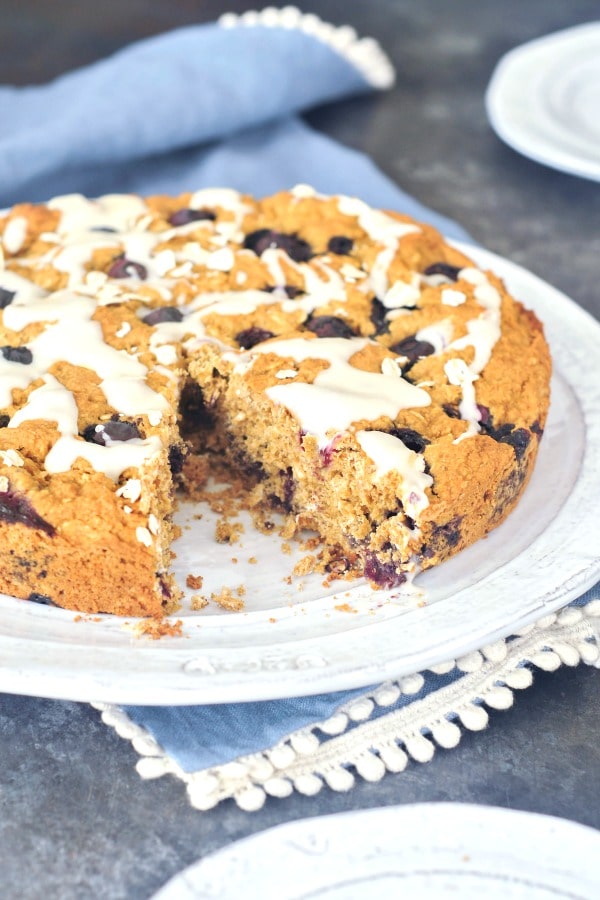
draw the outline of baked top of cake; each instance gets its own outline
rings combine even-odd
[[[180,592],[169,573],[174,487],[194,478],[190,461],[199,455],[224,461],[247,480],[248,504],[257,512],[277,508],[286,519],[286,535],[306,528],[318,532],[327,550],[324,564],[333,574],[363,575],[387,587],[467,546],[503,520],[517,500],[532,470],[549,403],[550,358],[539,322],[514,299],[495,275],[482,271],[430,227],[402,215],[374,210],[354,197],[321,197],[306,185],[260,200],[225,189],[203,190],[177,197],[112,195],[93,200],[74,195],[13,207],[0,222],[5,265],[0,275],[0,591],[81,611],[156,616],[175,607]]]

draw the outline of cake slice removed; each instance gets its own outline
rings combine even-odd
[[[496,361],[482,375],[481,398],[493,405],[473,404],[470,422],[463,396],[476,374],[453,348],[428,361],[427,369],[449,373],[440,383],[428,377],[421,362],[422,379],[404,378],[397,354],[374,340],[358,337],[324,337],[307,332],[262,342],[245,352],[229,352],[208,343],[190,367],[212,416],[211,434],[235,471],[244,473],[252,487],[251,504],[258,511],[272,508],[287,515],[287,536],[306,530],[317,532],[327,550],[327,566],[337,574],[364,575],[379,587],[394,587],[479,539],[506,517],[517,501],[530,474],[545,416],[544,408],[533,400],[526,423],[493,427],[495,411],[510,398],[495,397],[495,369],[502,371],[504,352],[508,358],[517,347],[528,356],[530,378],[541,383],[546,375],[535,367],[546,358],[540,329],[531,328],[531,319],[506,295],[507,314],[521,320],[521,330],[500,340]]]

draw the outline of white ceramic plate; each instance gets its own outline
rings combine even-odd
[[[205,509],[201,520],[193,519],[198,509],[185,503],[180,517],[185,532],[177,547],[176,572],[182,585],[187,574],[204,574],[202,593],[210,593],[227,581],[232,588],[245,583],[245,611],[227,614],[213,605],[198,613],[182,609],[183,635],[154,641],[134,635],[132,624],[115,617],[76,617],[73,613],[0,596],[0,689],[10,692],[80,700],[143,704],[185,704],[261,700],[361,687],[415,672],[467,652],[508,634],[576,598],[600,578],[596,500],[600,489],[600,325],[574,303],[534,275],[486,251],[462,247],[481,263],[502,275],[514,293],[538,312],[546,327],[556,364],[551,411],[534,475],[516,511],[487,538],[415,581],[420,592],[371,591],[365,582],[326,591],[319,576],[286,584],[295,556],[282,553],[280,538],[256,534],[251,527],[232,546],[215,543],[212,519]]]
[[[153,900],[232,900],[276,897],[280,900],[364,900],[370,896],[382,900],[422,900],[426,898],[459,898],[466,900],[595,900],[600,896],[600,868],[597,863],[600,846],[600,832],[563,819],[512,810],[463,804],[433,803],[363,810],[296,821],[268,830],[238,842],[198,862],[175,877],[154,896]]]
[[[492,76],[486,95],[486,106],[491,125],[502,140],[522,154],[556,169],[593,180],[600,180],[600,21],[564,30],[530,42],[514,49],[501,59]]]

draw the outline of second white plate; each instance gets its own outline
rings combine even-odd
[[[568,29],[534,40],[512,50],[501,59],[493,73],[486,95],[486,105],[490,123],[500,138],[520,153],[556,169],[593,180],[600,180],[600,21]]]
[[[507,809],[452,803],[433,803],[361,810],[291,822],[242,840],[200,861],[175,877],[154,896],[153,900],[231,900],[276,897],[280,900],[360,900],[371,896],[383,900],[435,898],[478,900],[596,900],[600,894],[600,869],[596,863],[600,849],[600,832],[564,819]]]

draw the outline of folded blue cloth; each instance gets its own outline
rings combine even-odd
[[[260,195],[308,182],[321,192],[357,195],[374,206],[399,210],[438,225],[449,237],[469,239],[461,227],[426,208],[391,182],[365,156],[340,145],[309,128],[296,114],[318,105],[371,90],[391,80],[389,65],[375,46],[354,41],[350,33],[316,25],[313,17],[272,17],[248,27],[242,22],[226,28],[218,24],[186,28],[135,44],[104,61],[63,76],[43,87],[0,87],[0,115],[6,126],[0,139],[0,205],[43,200],[60,193],[79,192],[92,196],[110,192],[172,193],[212,186],[226,186]],[[267,702],[194,707],[127,707],[128,715],[152,734],[183,770],[196,771],[271,746],[296,729],[328,718],[338,707],[363,691],[348,692]]]

